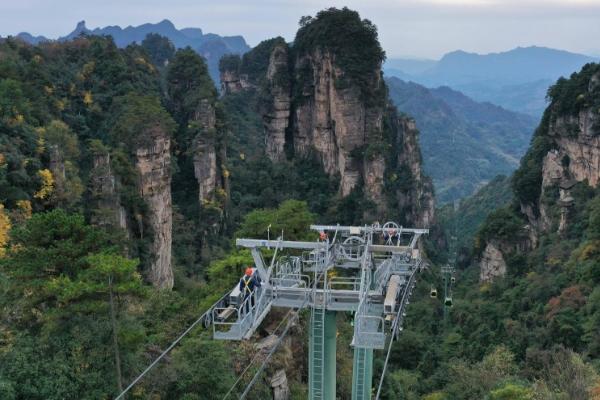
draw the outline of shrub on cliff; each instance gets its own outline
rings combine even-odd
[[[115,119],[112,124],[111,135],[112,140],[117,144],[122,143],[128,149],[133,150],[137,147],[152,144],[152,136],[161,133],[167,136],[171,136],[175,129],[175,123],[169,114],[162,106],[158,97],[154,96],[147,96],[134,93],[131,93],[126,96],[115,100],[116,105],[115,110]]]
[[[203,58],[190,48],[186,48],[178,51],[168,68],[167,75],[167,89],[169,97],[169,109],[172,113],[176,121],[181,124],[187,122],[198,109],[202,100],[207,99],[211,101],[216,99],[217,93],[213,83],[208,73],[208,68]]]
[[[254,83],[257,84],[266,76],[269,64],[271,54],[276,45],[288,46],[282,37],[277,37],[263,41],[250,51],[243,56],[241,66],[241,73],[247,75],[249,80]]]
[[[510,207],[505,207],[496,210],[489,214],[487,218],[479,230],[476,237],[476,243],[480,245],[475,250],[483,251],[483,244],[492,239],[497,239],[513,243],[519,238],[519,235],[524,224],[524,221],[519,218]]]
[[[377,27],[367,19],[361,19],[357,12],[345,7],[341,9],[331,8],[321,11],[314,17],[303,17],[300,21],[300,28],[295,37],[293,49],[300,56],[307,54],[317,49],[329,51],[334,55],[336,65],[343,70],[345,79],[350,83],[358,85],[363,96],[370,98],[374,95],[373,78],[379,78],[374,75],[379,73],[380,66],[385,59],[385,53],[378,40]]]
[[[582,108],[594,105],[600,105],[600,84],[595,85],[595,89],[590,91],[589,84],[591,79],[595,74],[600,73],[600,64],[590,63],[584,66],[581,71],[572,74],[569,79],[562,77],[557,80],[557,82],[548,89],[547,98],[552,103],[550,107],[556,115],[576,115]]]
[[[169,38],[155,33],[149,33],[142,42],[141,45],[150,57],[153,63],[159,67],[165,65],[165,62],[170,61],[173,57],[175,53],[175,47]]]

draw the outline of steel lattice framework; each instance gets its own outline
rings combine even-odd
[[[352,343],[354,350],[352,399],[371,399],[373,350],[385,348],[386,339],[393,340],[402,328],[402,319],[415,283],[415,273],[424,266],[418,245],[420,236],[428,233],[428,229],[405,228],[393,222],[361,226],[314,225],[310,228],[318,232],[320,239],[316,242],[254,239],[236,239],[237,246],[250,249],[256,268],[255,272],[262,282],[261,287],[244,299],[237,286],[212,307],[204,325],[212,324],[214,339],[241,340],[250,338],[273,307],[311,309],[309,344],[309,399],[335,399],[335,365],[336,343],[335,312],[354,312],[354,331]],[[263,253],[269,253],[270,263],[265,262]]]

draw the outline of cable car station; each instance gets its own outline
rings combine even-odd
[[[254,274],[260,285],[248,295],[244,295],[238,285],[211,308],[210,319],[215,340],[243,340],[251,337],[274,306],[298,310],[310,308],[309,343],[309,400],[334,400],[336,391],[336,312],[350,312],[354,313],[352,345],[354,349],[352,400],[371,400],[373,371],[373,350],[385,348],[387,342],[389,347],[402,328],[402,322],[415,282],[415,273],[423,267],[418,243],[421,236],[428,233],[427,229],[404,228],[393,222],[382,225],[376,224],[361,226],[315,225],[310,228],[320,234],[316,242],[257,239],[237,238],[236,245],[251,251],[255,267]],[[264,260],[270,256],[270,263]]]

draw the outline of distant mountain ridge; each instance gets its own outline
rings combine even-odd
[[[57,39],[59,41],[71,40],[81,35],[112,36],[118,47],[124,47],[135,42],[140,44],[149,33],[155,33],[169,38],[176,48],[190,47],[203,56],[207,61],[211,76],[218,86],[219,79],[218,64],[221,57],[226,54],[242,54],[248,51],[250,47],[242,36],[221,36],[211,33],[206,34],[199,28],[189,28],[177,29],[171,21],[165,19],[158,23],[148,23],[137,26],[129,26],[122,28],[116,25],[99,28],[89,29],[84,21],[80,21],[72,32]],[[34,44],[51,40],[42,36],[34,36],[23,31],[16,36],[29,43]]]
[[[40,43],[49,41],[51,40],[41,35],[39,36],[34,36],[26,32],[22,32],[18,34],[17,33],[16,37],[24,41],[33,45],[36,45]]]
[[[533,46],[529,47],[520,47],[504,52],[485,54],[470,53],[460,50],[448,53],[428,68],[415,71],[414,66],[424,66],[423,60],[416,60],[411,64],[405,59],[396,60],[392,59],[386,62],[385,70],[388,75],[394,76],[430,87],[447,86],[460,91],[477,101],[488,101],[514,111],[523,112],[539,117],[546,106],[545,97],[548,87],[561,76],[567,77],[587,63],[597,61],[595,57],[543,47]],[[407,65],[407,69],[403,70],[401,65]],[[414,72],[408,72],[411,67]]]
[[[457,51],[446,54],[435,66],[423,74],[426,79],[430,79],[438,84],[461,83],[466,83],[478,80],[500,79],[508,84],[515,84],[544,79],[554,80],[563,75],[568,75],[580,69],[582,65],[596,60],[592,57],[575,53],[543,47],[533,46],[529,47],[518,47],[509,51],[482,55],[461,51]]]
[[[537,121],[535,117],[507,110],[493,104],[476,102],[462,93],[446,87],[430,89],[413,82],[406,82],[395,77],[386,79],[392,100],[400,110],[414,117],[420,133],[420,141],[426,173],[432,177],[438,201],[442,203],[452,201],[472,194],[478,189],[499,174],[509,174],[518,167],[521,156],[525,153]]]

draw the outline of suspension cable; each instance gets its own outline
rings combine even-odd
[[[136,378],[114,399],[119,400],[123,399],[125,394],[147,374],[154,366],[176,346],[191,330],[204,320],[207,315],[212,311],[212,307],[204,313],[193,323],[165,350]]]
[[[387,369],[388,362],[390,357],[392,345],[398,328],[398,324],[402,314],[404,311],[405,300],[407,296],[408,291],[413,289],[409,287],[412,285],[414,276],[416,272],[416,269],[414,270],[410,278],[405,292],[402,300],[402,304],[397,313],[394,321],[392,325],[390,340],[382,372],[379,383],[378,388],[376,395],[375,400],[379,400],[380,395],[384,380]]]
[[[288,317],[286,326],[284,330],[273,347],[270,351],[268,355],[262,363],[258,370],[253,377],[242,394],[239,399],[241,400],[245,399],[247,395],[251,389],[261,373],[264,369],[279,346],[287,334],[288,330],[292,325],[291,321]],[[290,311],[289,315],[292,310]]]
[[[256,352],[255,354],[246,367],[241,373],[237,379],[223,398],[223,400],[227,399],[237,385],[245,374],[250,368],[254,363],[260,354],[260,352]],[[288,318],[293,309],[290,309],[286,315],[282,319],[278,325],[273,332],[277,332],[279,329]]]
[[[291,309],[286,315],[280,324],[287,319],[288,323],[275,344],[253,377],[246,387],[239,399],[242,400],[246,397],[261,373],[264,369],[279,346],[287,334],[288,331],[291,326],[290,319],[288,318],[292,312],[296,315],[298,315],[299,311],[305,307],[309,299],[307,295],[303,302],[299,307],[295,309]],[[315,278],[315,282],[312,283],[315,288],[322,276],[326,274],[328,269],[324,267],[324,270]],[[233,386],[223,399],[224,400],[230,393],[233,388]],[[234,385],[235,386],[239,380],[239,378]]]

